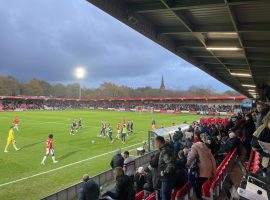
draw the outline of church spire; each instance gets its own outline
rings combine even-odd
[[[161,85],[160,86],[160,90],[165,90],[165,87],[163,75],[162,73]]]

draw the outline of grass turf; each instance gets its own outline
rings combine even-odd
[[[141,146],[142,141],[147,139],[147,131],[151,129],[151,121],[153,117],[159,125],[170,126],[173,122],[180,125],[184,121],[191,122],[198,119],[199,115],[183,114],[174,115],[141,113],[130,113],[107,111],[39,111],[17,112],[0,112],[0,185],[8,182],[13,181],[53,169],[91,157],[113,151],[117,148],[122,148],[139,143],[138,146]],[[45,174],[0,187],[0,200],[6,200],[25,199],[29,200],[33,199],[37,199],[58,191],[80,181],[83,174],[87,173],[92,176],[102,172],[110,168],[109,163],[113,153],[111,153],[97,158]],[[134,124],[134,135],[127,137],[127,141],[124,146],[119,140],[110,145],[109,139],[98,138],[97,135],[101,128],[101,120],[109,121],[114,129],[114,138],[116,134],[115,129],[118,121],[123,121],[123,117],[127,120],[133,120]],[[10,144],[8,153],[3,152],[9,128],[13,119],[17,115],[20,120],[20,131],[15,133],[15,137],[18,147],[22,149],[16,152]],[[46,165],[41,167],[40,163],[45,152],[45,144],[49,132],[54,134],[54,143],[56,158],[60,163],[53,164],[50,157],[46,160]],[[83,127],[76,135],[72,136],[69,133],[72,119],[77,119],[82,117]],[[136,146],[131,146],[128,150],[136,148]]]

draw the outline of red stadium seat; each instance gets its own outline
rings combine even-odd
[[[181,199],[182,198],[189,193],[190,189],[191,189],[191,185],[188,183],[186,183],[183,187],[176,192],[175,199]]]
[[[142,200],[142,199],[144,195],[144,191],[139,191],[141,192],[136,193],[135,200]]]
[[[253,168],[252,173],[256,174],[258,171],[260,167],[259,168],[260,162],[260,154],[257,152],[256,152],[254,157]]]
[[[151,193],[145,200],[155,200],[155,193]]]
[[[175,200],[176,195],[177,191],[175,190],[174,190],[171,195],[171,200]]]
[[[210,198],[210,189],[212,182],[209,180],[207,180],[207,182],[206,180],[202,186],[202,194],[203,198]]]
[[[251,149],[250,155],[247,166],[246,165],[246,169],[249,173],[251,171],[251,167],[253,159],[255,159],[255,152],[252,150]]]
[[[234,150],[228,153],[222,162],[218,167],[214,178],[211,182],[211,180],[208,180],[203,184],[202,189],[202,194],[205,199],[210,198],[214,195],[210,193],[212,192],[211,191],[215,190],[218,184],[226,174],[226,172],[230,167],[233,164],[234,158],[236,155],[238,148],[235,148]]]

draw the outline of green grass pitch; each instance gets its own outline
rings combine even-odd
[[[24,178],[27,179],[6,185],[0,187],[0,200],[38,199],[79,182],[83,174],[87,173],[92,176],[102,172],[110,168],[109,163],[113,153],[108,154],[101,156],[98,155],[113,151],[117,148],[124,148],[133,145],[133,146],[124,150],[132,150],[141,145],[142,142],[147,139],[147,133],[151,128],[151,121],[153,117],[159,125],[170,126],[173,122],[177,124],[183,123],[184,121],[191,122],[199,119],[199,115],[181,114],[175,115],[163,114],[135,113],[104,111],[90,111],[75,110],[71,111],[38,111],[16,112],[4,112],[0,113],[0,185]],[[133,120],[134,124],[134,135],[127,137],[127,141],[125,145],[118,141],[110,144],[109,139],[98,138],[97,135],[101,128],[101,119],[110,122],[114,130],[114,137],[116,136],[115,129],[118,121],[123,121],[123,117],[127,120]],[[8,153],[4,153],[4,148],[6,141],[9,128],[15,115],[20,118],[20,131],[15,133],[15,137],[18,147],[22,149],[16,152],[10,144]],[[45,153],[45,142],[49,133],[54,133],[54,143],[56,158],[59,162],[53,165],[50,156],[46,161],[46,165],[42,167],[40,163]],[[82,118],[84,128],[72,137],[69,133],[72,119],[77,119]],[[56,171],[32,177],[31,176],[70,164],[93,156],[98,156],[94,158],[90,160],[69,166]],[[135,155],[135,151],[131,152]]]

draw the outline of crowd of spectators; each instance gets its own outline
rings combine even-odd
[[[150,104],[149,106],[154,108],[155,109],[174,110],[190,111],[194,111],[213,112],[233,112],[241,107],[238,105],[218,105],[212,104],[214,105],[206,104],[197,104],[179,103],[157,103],[159,104],[153,103],[155,104]]]
[[[176,103],[153,103],[152,101],[134,102],[121,102],[117,101],[113,102],[101,101],[96,101],[88,102],[84,101],[66,100],[51,100],[47,101],[39,100],[2,100],[0,103],[0,110],[56,110],[79,109],[106,109],[110,108],[119,109],[121,108],[126,109],[136,109],[140,106],[140,109],[147,108],[153,108],[153,110],[170,110],[191,111],[208,113],[215,112],[232,112],[239,111],[241,105],[218,105],[212,104]]]
[[[81,109],[89,109],[91,105],[91,104],[85,102],[71,101],[56,101],[58,100],[52,101],[41,101],[37,100],[33,101],[15,101],[12,100],[8,101],[4,101],[0,102],[0,110],[62,110]]]
[[[116,184],[114,189],[106,192],[102,195],[102,199],[117,199],[121,200],[127,199],[134,200],[136,192],[144,191],[144,198],[154,192],[157,199],[166,200],[170,200],[172,192],[181,189],[188,181],[194,188],[197,199],[202,199],[202,186],[205,181],[215,176],[216,168],[222,161],[226,155],[237,147],[242,146],[246,151],[246,160],[248,159],[251,149],[256,149],[264,156],[270,156],[264,154],[258,144],[258,140],[270,143],[270,109],[264,104],[258,103],[256,112],[235,115],[231,117],[227,124],[218,123],[212,124],[194,122],[184,134],[180,129],[173,134],[170,140],[158,135],[154,140],[155,146],[158,152],[152,156],[147,166],[141,166],[136,171],[134,160],[129,156],[129,152],[124,152],[123,158],[120,150],[116,150],[116,154],[112,159],[111,166],[115,171],[115,178]],[[261,166],[265,176],[269,167],[268,162],[267,165]],[[190,138],[186,138],[187,132],[192,133]],[[198,176],[193,176],[193,171],[197,172]]]

